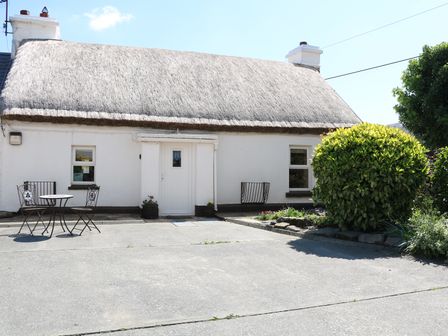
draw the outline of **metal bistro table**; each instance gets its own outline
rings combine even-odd
[[[60,224],[65,233],[65,229],[71,234],[72,234],[67,225],[65,219],[65,208],[68,200],[74,197],[73,195],[61,194],[55,194],[53,195],[46,195],[38,196],[42,199],[46,200],[51,210],[50,219],[47,225],[42,233],[42,236],[47,231],[50,225],[52,225],[51,231],[49,236],[52,237],[56,220],[56,216],[58,215]]]

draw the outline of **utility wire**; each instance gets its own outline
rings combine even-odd
[[[396,61],[379,65],[363,69],[347,73],[330,77],[325,78],[325,80],[328,80],[346,76],[356,74],[358,73],[367,71],[383,67],[388,66],[399,63],[407,61],[420,57],[421,56],[416,56],[412,57]]]
[[[426,13],[440,8],[448,5],[448,1],[444,3],[439,5],[412,15],[395,21],[375,28],[362,33],[357,34],[347,38],[330,44],[323,47],[322,48],[322,49],[329,48],[333,46],[341,44],[348,41],[368,34],[385,28],[415,17]]]

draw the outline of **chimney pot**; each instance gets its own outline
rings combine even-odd
[[[315,70],[320,71],[320,55],[322,54],[322,50],[319,47],[310,45],[306,41],[302,41],[297,48],[290,51],[286,56],[289,62],[293,64],[298,66],[302,66],[315,69]]]
[[[30,11],[28,10],[20,10],[20,15],[30,15]]]
[[[40,17],[48,17],[48,15],[49,11],[48,11],[47,7],[44,7],[41,12],[40,15]]]

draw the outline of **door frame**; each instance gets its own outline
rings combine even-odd
[[[190,150],[191,150],[191,191],[192,214],[194,214],[194,208],[196,201],[196,160],[196,144],[213,144],[213,202],[215,206],[215,210],[217,210],[217,162],[218,134],[194,133],[180,133],[178,129],[177,133],[136,133],[134,136],[134,141],[144,143],[152,144],[152,149],[148,152],[149,156],[145,155],[141,160],[142,164],[141,169],[141,202],[149,195],[153,195],[157,201],[160,199],[162,187],[160,182],[162,169],[162,145],[166,143],[178,143],[180,144],[187,143],[191,144]],[[156,175],[147,174],[146,169],[150,167]]]
[[[194,198],[195,190],[195,175],[194,173],[196,168],[195,151],[195,143],[169,142],[160,143],[160,158],[159,162],[160,168],[159,167],[160,195],[159,210],[161,216],[190,216],[194,215],[194,208],[195,202]],[[185,154],[186,151],[188,156],[188,166],[181,168],[187,169],[188,197],[188,211],[176,213],[170,212],[166,212],[163,207],[167,208],[163,203],[169,203],[169,197],[166,196],[167,192],[163,182],[166,177],[164,177],[165,169],[178,169],[175,167],[170,167],[169,161],[171,157],[170,155],[173,150],[181,150],[182,154],[182,161],[184,161]]]

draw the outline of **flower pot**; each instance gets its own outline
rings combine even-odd
[[[144,206],[146,207],[142,207],[141,214],[142,218],[147,219],[156,219],[159,217],[159,213],[158,208],[157,206]]]
[[[214,217],[215,215],[215,211],[213,206],[209,206],[205,205],[207,206],[195,206],[195,216],[200,217]]]

